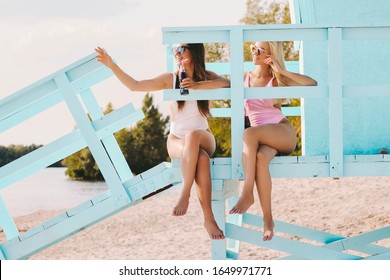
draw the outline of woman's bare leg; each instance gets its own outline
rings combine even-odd
[[[181,216],[186,214],[188,208],[191,189],[195,176],[200,147],[211,154],[215,151],[215,140],[213,135],[209,131],[195,130],[196,131],[191,131],[186,134],[184,141],[172,135],[169,135],[168,140],[168,151],[171,157],[179,157],[181,160],[181,167],[183,179],[183,187],[181,195],[177,204],[174,209],[172,214],[175,216]],[[181,149],[181,155],[179,153]]]
[[[197,190],[198,198],[203,212],[204,218],[204,225],[211,239],[223,239],[225,238],[222,230],[218,226],[215,220],[214,215],[212,211],[211,199],[212,191],[212,187],[210,169],[210,158],[208,153],[204,150],[200,149],[195,179]]]
[[[253,187],[255,179],[256,157],[258,146],[258,140],[252,135],[256,132],[253,129],[249,128],[244,131],[243,139],[244,143],[243,148],[242,159],[244,174],[244,183],[243,190],[239,199],[235,206],[230,210],[229,214],[241,214],[247,211],[254,202]]]
[[[272,215],[271,200],[272,183],[269,169],[269,165],[274,156],[277,154],[277,150],[273,148],[263,145],[261,145],[258,150],[257,154],[256,169],[256,184],[259,196],[260,204],[262,209],[264,225],[263,238],[264,241],[268,241],[271,240],[274,234],[273,230],[274,224]]]
[[[266,145],[279,151],[290,152],[295,148],[296,140],[296,134],[294,129],[290,123],[286,120],[278,124],[270,124],[253,127],[246,129],[243,136],[244,145],[242,158],[243,162],[244,176],[244,184],[242,193],[236,205],[230,210],[229,214],[240,214],[245,213],[254,202],[253,191],[256,173],[256,156],[259,145]]]

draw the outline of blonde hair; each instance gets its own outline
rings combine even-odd
[[[274,58],[280,65],[282,69],[286,70],[286,67],[284,57],[284,53],[283,46],[281,41],[270,41],[269,44],[270,49],[270,53]],[[277,80],[278,86],[285,86],[285,85],[282,80],[280,74],[273,71],[272,67],[270,67],[270,74]],[[287,98],[284,98],[280,100],[282,104],[287,104],[291,101]]]

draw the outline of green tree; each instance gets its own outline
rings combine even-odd
[[[86,180],[90,181],[103,180],[103,177],[89,149],[85,148],[81,150],[64,159],[63,164],[67,166],[67,170],[65,172],[71,179],[78,180]]]
[[[138,122],[136,126],[129,130],[121,130],[116,135],[118,142],[125,157],[133,173],[138,174],[151,168],[157,164],[168,159],[166,144],[168,133],[167,126],[169,122],[169,117],[165,117],[159,112],[157,107],[153,105],[153,98],[151,94],[147,94],[144,99],[142,108],[145,118]]]

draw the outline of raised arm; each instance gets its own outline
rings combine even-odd
[[[124,85],[128,88],[133,91],[140,91],[144,92],[149,91],[155,91],[172,88],[172,73],[164,73],[154,78],[145,80],[138,81],[133,78],[121,69],[112,59],[110,55],[102,48],[99,47],[94,50],[98,53],[97,60],[110,69],[120,81]]]
[[[281,77],[286,86],[315,86],[317,85],[317,81],[308,76],[303,75],[296,73],[291,72],[284,69],[280,66],[279,62],[274,59],[273,56],[269,56],[263,61],[267,64],[270,65],[275,73],[279,73],[282,77]]]

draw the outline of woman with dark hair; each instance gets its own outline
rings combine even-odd
[[[207,100],[182,101],[170,102],[169,106],[170,112],[170,132],[167,142],[168,153],[171,159],[180,158],[183,181],[183,189],[177,205],[173,209],[172,216],[182,216],[186,214],[188,207],[192,184],[196,183],[198,196],[204,216],[204,225],[211,239],[224,239],[224,234],[215,221],[211,206],[211,188],[210,157],[216,148],[215,139],[208,125],[207,119],[210,115],[210,106]],[[172,73],[164,73],[152,79],[137,81],[122,70],[102,48],[95,49],[98,54],[97,60],[112,70],[119,80],[128,88],[133,91],[153,91],[176,88],[191,89],[212,89],[230,86],[230,81],[219,76],[215,73],[205,69],[205,50],[203,44],[181,44],[173,48],[173,51],[177,64],[184,67],[187,77],[179,83],[179,71]]]

